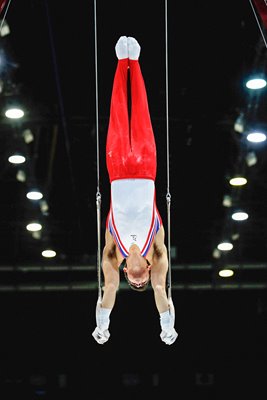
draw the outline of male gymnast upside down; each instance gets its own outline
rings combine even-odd
[[[175,311],[172,299],[168,299],[166,289],[166,280],[168,268],[168,259],[162,220],[156,204],[155,182],[157,165],[155,140],[151,122],[145,86],[139,63],[140,46],[136,39],[132,37],[121,36],[114,47],[118,60],[114,79],[111,99],[110,114],[106,146],[106,161],[111,188],[110,209],[106,221],[105,244],[102,255],[102,269],[104,277],[103,299],[97,301],[96,312],[96,327],[92,334],[95,340],[100,344],[107,342],[110,336],[109,329],[111,311],[115,305],[116,295],[120,282],[120,267],[122,267],[127,281],[131,288],[138,291],[145,291],[150,281],[153,291],[161,328],[160,339],[169,345],[175,342],[178,335],[174,327],[175,317]],[[127,85],[129,72],[130,76],[131,94],[131,116],[129,122]]]

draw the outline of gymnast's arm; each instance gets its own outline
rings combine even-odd
[[[116,297],[116,293],[119,287],[120,279],[120,273],[117,260],[116,253],[116,249],[114,241],[112,236],[108,230],[106,230],[105,237],[105,246],[103,250],[102,259],[102,268],[104,276],[104,282],[102,303],[102,307],[105,308],[112,309],[115,303]]]
[[[174,343],[178,335],[174,327],[175,319],[175,311],[173,303],[171,298],[168,298],[166,288],[166,280],[168,268],[168,258],[167,251],[166,247],[164,243],[164,230],[163,226],[162,226],[156,236],[154,244],[154,251],[152,263],[151,274],[151,284],[154,291],[154,295],[157,308],[159,313],[160,321],[160,325],[162,330],[160,336],[161,340],[168,345]]]
[[[164,243],[164,230],[163,225],[158,232],[155,239],[154,246],[154,250],[152,262],[151,275],[151,283],[154,293],[155,302],[159,313],[167,311],[169,307],[166,289],[166,280],[168,268],[168,260],[167,251],[166,247]]]
[[[104,344],[109,340],[110,334],[109,330],[110,320],[110,315],[112,310],[115,303],[116,296],[116,292],[119,286],[119,269],[117,264],[116,249],[111,235],[106,229],[106,241],[102,256],[102,268],[104,276],[104,292],[103,297],[97,300],[96,311],[96,327],[92,334],[95,340],[100,344]]]

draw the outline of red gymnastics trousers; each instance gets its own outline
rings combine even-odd
[[[146,91],[144,81],[138,60],[122,59],[118,61],[114,79],[111,99],[110,114],[106,146],[106,161],[110,182],[119,179],[130,179],[138,178],[155,180],[156,176],[156,146],[150,117]],[[128,104],[128,72],[130,76],[131,100],[131,115],[129,119]]]

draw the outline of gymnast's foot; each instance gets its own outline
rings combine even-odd
[[[138,60],[140,53],[141,48],[139,44],[136,39],[132,37],[128,37],[127,42],[128,40],[128,51],[129,59],[134,60]]]
[[[118,59],[124,59],[128,58],[128,54],[127,37],[125,36],[121,36],[117,42],[115,48],[116,54]]]

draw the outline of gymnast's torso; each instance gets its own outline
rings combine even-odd
[[[142,256],[146,257],[151,247],[156,234],[162,225],[162,221],[156,205],[155,184],[152,179],[118,179],[111,182],[111,193],[110,208],[107,220],[107,228],[112,236],[123,258],[127,258],[129,254],[129,249],[132,244],[136,244],[139,248]]]

